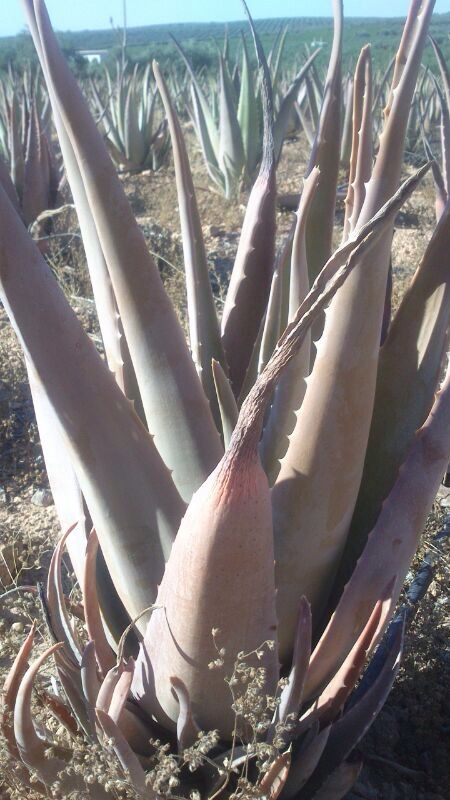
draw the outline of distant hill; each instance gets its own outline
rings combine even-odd
[[[225,25],[221,23],[181,23],[166,25],[152,25],[127,29],[127,53],[131,60],[146,60],[153,57],[173,57],[174,52],[170,34],[183,42],[191,53],[198,51],[198,60],[207,63],[215,57],[214,39],[222,41],[227,28],[232,51],[236,49],[241,30],[248,33],[248,27],[245,21],[232,21]],[[268,49],[281,28],[288,27],[284,60],[287,65],[303,58],[305,45],[311,47],[323,42],[323,61],[328,55],[332,35],[332,18],[302,17],[296,18],[262,19],[256,21],[256,26],[265,45]],[[344,62],[355,61],[360,49],[366,42],[372,42],[375,65],[382,66],[387,63],[398,42],[403,24],[403,18],[346,18],[344,38]],[[74,56],[79,51],[111,50],[111,57],[116,54],[120,45],[121,32],[111,28],[104,30],[91,30],[58,32],[58,37],[64,49]],[[14,37],[0,37],[0,69],[9,61],[15,61],[33,57],[33,48],[29,35],[22,33]],[[450,63],[450,43],[447,36],[450,31],[450,13],[434,16],[431,31],[441,45]],[[425,62],[432,64],[433,58],[430,51],[425,57]]]

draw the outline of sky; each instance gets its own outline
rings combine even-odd
[[[207,22],[212,21],[224,22],[243,18],[242,6],[239,0],[161,0],[126,0],[129,27],[144,25],[197,21]],[[117,26],[122,24],[122,0],[47,0],[47,7],[54,27],[59,30],[104,29],[109,27],[111,16]],[[331,0],[256,0],[248,0],[254,18],[312,16],[331,16]],[[346,16],[405,16],[408,4],[408,0],[344,0]],[[0,36],[13,35],[24,29],[25,22],[20,0],[0,0]],[[436,13],[450,12],[450,0],[436,0]]]

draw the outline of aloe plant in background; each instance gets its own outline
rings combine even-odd
[[[149,169],[156,171],[166,163],[170,150],[170,140],[167,129],[167,125],[161,113],[160,102],[152,78],[150,64],[143,70],[137,65],[132,69],[129,65],[117,62],[115,80],[111,78],[109,71],[104,69],[106,97],[102,95],[101,89],[92,79],[90,86],[94,106],[110,153],[117,166],[129,170],[142,170]]]
[[[51,99],[58,134],[79,217],[105,345],[107,364],[100,358],[4,193],[0,191],[0,294],[24,349],[52,491],[65,533],[53,556],[44,603],[54,644],[28,666],[36,632],[30,631],[4,687],[2,730],[24,785],[33,777],[39,789],[103,799],[112,787],[103,770],[112,750],[118,758],[113,787],[148,798],[199,793],[326,800],[342,798],[357,778],[361,764],[347,759],[382,706],[397,672],[404,632],[401,621],[385,653],[348,704],[351,693],[391,617],[450,453],[450,373],[435,396],[444,360],[450,314],[448,201],[412,283],[379,349],[395,214],[429,168],[427,164],[399,187],[408,115],[434,1],[412,0],[395,67],[382,138],[374,165],[371,146],[370,51],[363,49],[354,86],[353,179],[342,246],[330,253],[340,141],[329,136],[339,125],[342,4],[335,0],[336,30],[318,132],[298,212],[291,259],[275,257],[275,163],[271,79],[256,35],[264,115],[263,159],[248,204],[220,331],[207,271],[200,221],[182,132],[161,70],[154,66],[172,137],[185,260],[191,353],[96,126],[59,49],[42,0],[23,0]],[[32,721],[31,692],[39,669],[53,655],[67,702],[45,690],[41,695],[71,734],[54,741]],[[66,544],[82,590],[87,637],[80,637],[67,610],[61,580],[61,557]],[[326,310],[323,332],[312,360],[311,327]]]
[[[33,78],[29,69],[25,69],[22,75],[15,74],[10,70],[0,83],[0,180],[11,201],[20,212],[26,225],[32,224],[42,212],[55,208],[62,182],[62,176],[51,141],[51,114],[49,100],[42,81],[42,75],[39,71]]]
[[[219,51],[219,75],[216,81],[209,81],[207,94],[197,77],[187,56],[179,43],[175,42],[191,78],[192,114],[195,129],[209,175],[227,199],[235,198],[240,187],[251,185],[263,156],[263,129],[262,96],[257,75],[251,65],[246,40],[242,34],[242,62],[240,72],[232,69],[226,45],[223,53]],[[280,65],[285,36],[281,35],[278,45],[271,50],[271,93],[275,110],[273,129],[275,160],[279,160],[292,109],[299,89],[319,51],[313,53],[294,77],[284,93],[280,95]]]

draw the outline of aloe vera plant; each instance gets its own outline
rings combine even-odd
[[[106,97],[103,101],[99,87],[92,80],[90,85],[94,106],[112,158],[119,167],[134,170],[150,169],[156,171],[166,162],[170,149],[170,142],[165,121],[161,114],[159,98],[151,78],[151,64],[141,71],[137,65],[132,69],[118,61],[116,68],[116,76],[114,81],[105,68]]]
[[[240,187],[251,185],[263,157],[263,98],[257,76],[251,66],[246,40],[242,35],[242,61],[240,73],[233,71],[225,48],[223,53],[219,51],[219,76],[217,81],[209,84],[209,98],[198,79],[188,58],[180,44],[174,40],[191,78],[192,114],[195,129],[209,175],[225,196],[230,199],[235,197]],[[275,110],[273,129],[275,160],[279,160],[292,109],[299,89],[319,51],[318,49],[309,57],[281,95],[280,91],[279,70],[285,37],[284,33],[277,47],[273,48],[269,57],[270,65],[271,94]]]
[[[331,253],[339,143],[330,136],[338,126],[342,5],[335,0],[335,37],[316,140],[304,186],[291,245],[275,256],[275,151],[270,73],[255,32],[264,110],[263,158],[250,197],[220,329],[209,283],[204,243],[185,143],[172,100],[158,64],[153,66],[172,138],[186,271],[190,350],[85,101],[60,52],[43,0],[22,0],[51,98],[56,126],[82,230],[108,363],[98,355],[3,191],[0,195],[0,295],[23,346],[49,476],[64,534],[54,553],[43,603],[54,644],[30,664],[35,633],[32,629],[15,661],[3,693],[2,732],[25,786],[33,775],[39,789],[104,799],[110,786],[81,769],[74,737],[85,736],[95,761],[117,756],[119,788],[143,797],[186,795],[195,785],[202,794],[338,800],[352,787],[362,765],[347,759],[383,705],[398,670],[404,626],[401,620],[350,703],[349,698],[391,617],[450,453],[450,372],[439,387],[450,315],[449,202],[380,349],[395,214],[428,170],[429,163],[400,184],[407,119],[433,6],[432,0],[412,0],[396,62],[378,154],[373,164],[370,49],[363,48],[355,77],[351,175],[343,242]],[[39,669],[52,655],[67,702],[47,690],[42,697],[71,735],[54,743],[33,721],[30,697]],[[61,558],[66,545],[82,590],[87,637],[81,639],[68,611],[61,580]],[[311,328],[320,322],[323,331],[313,359]]]
[[[33,78],[27,69],[21,76],[14,74],[10,71],[0,84],[0,180],[11,201],[20,212],[26,225],[32,224],[42,212],[56,207],[62,177],[51,142],[51,117],[48,97],[42,85],[42,77],[40,72]]]

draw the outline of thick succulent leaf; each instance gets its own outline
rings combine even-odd
[[[44,135],[41,130],[38,114],[35,105],[30,109],[27,144],[24,171],[23,199],[22,204],[24,220],[27,225],[36,220],[40,213],[49,207],[50,197],[50,171],[48,151]]]
[[[390,259],[391,240],[395,213],[386,216],[383,236],[361,256],[361,264],[333,300],[327,312],[324,331],[317,347],[317,355],[294,431],[273,491],[273,499],[277,561],[278,612],[280,625],[280,656],[289,660],[295,627],[295,609],[301,595],[305,594],[311,602],[314,626],[319,626],[346,541],[361,481],[374,403],[380,343]],[[366,188],[366,197],[355,230],[355,235],[386,200],[388,193],[396,191],[400,178],[407,118],[433,3],[425,2],[424,11],[418,18],[415,32],[380,142],[380,147],[371,180]],[[323,485],[332,487],[323,503]]]
[[[313,775],[299,795],[299,800],[305,800],[315,796],[314,792],[325,786],[327,780],[350,754],[372,724],[383,705],[391,689],[399,667],[403,643],[403,624],[399,624],[397,633],[381,670],[376,680],[359,701],[353,706],[336,722],[332,725],[330,734],[322,757]]]
[[[305,379],[309,373],[310,363],[310,339],[308,335],[303,346],[278,383],[263,434],[261,445],[261,458],[271,485],[275,482],[280,466],[280,460],[285,454],[289,443],[288,438],[294,429],[296,418],[295,413],[300,408],[306,388]],[[299,306],[308,293],[309,286],[308,267],[306,257],[305,233],[308,215],[319,180],[319,171],[315,167],[305,181],[296,220],[291,257],[289,283],[289,300],[288,323],[292,322]]]
[[[47,584],[47,598],[46,596],[50,627],[57,641],[64,643],[65,656],[75,665],[81,664],[82,650],[76,632],[67,610],[62,585],[61,562],[65,544],[73,529],[69,528],[61,538],[53,553],[48,573]]]
[[[409,449],[390,494],[384,502],[373,530],[335,611],[312,656],[308,677],[308,696],[314,695],[328,677],[333,674],[344,659],[366,623],[377,600],[383,596],[384,588],[390,582],[389,602],[390,610],[386,620],[392,614],[429,511],[450,457],[450,429],[448,423],[450,408],[450,367],[444,382],[437,395],[432,409],[426,421],[415,437]]]
[[[156,80],[164,105],[171,133],[182,237],[187,295],[190,346],[194,362],[201,379],[204,390],[214,414],[216,424],[220,429],[220,416],[212,371],[212,359],[217,360],[225,370],[225,360],[220,335],[220,330],[210,280],[201,224],[188,156],[179,121],[158,63],[154,62],[153,67]]]
[[[45,386],[48,399],[57,415],[99,538],[105,558],[116,588],[132,618],[153,602],[167,555],[182,515],[184,506],[154,445],[89,338],[84,332],[47,265],[4,195],[0,197],[2,211],[0,218],[0,237],[2,244],[2,258],[0,262],[0,289],[3,302],[34,371]]]
[[[306,241],[308,266],[311,283],[325,264],[331,254],[335,204],[339,165],[339,157],[341,134],[341,63],[343,12],[342,0],[333,0],[334,26],[333,42],[317,132],[310,158],[308,173],[316,166],[320,169],[319,184],[309,214],[306,232]]]
[[[354,83],[353,78],[348,75],[345,87],[344,98],[344,107],[345,111],[342,129],[340,155],[340,162],[342,167],[347,171],[349,167],[352,145],[353,113],[353,105]]]
[[[196,120],[201,120],[201,128],[205,135],[201,140],[205,153],[208,152],[207,162],[211,161],[214,166],[218,167],[219,157],[219,134],[214,117],[212,113],[204,93],[198,81],[192,66],[185,52],[174,36],[170,35],[185,64],[191,79],[196,99],[198,103],[198,109],[199,114]],[[214,161],[211,159],[213,155]]]
[[[103,624],[98,601],[96,573],[98,546],[98,538],[96,533],[93,529],[89,536],[86,546],[85,561],[81,585],[85,615],[86,627],[89,637],[95,644],[95,653],[101,673],[105,675],[113,666],[115,661],[113,652],[108,642]]]
[[[226,178],[226,197],[230,199],[236,196],[243,174],[245,161],[245,155],[241,131],[237,115],[237,104],[234,89],[228,69],[223,57],[219,54],[220,95],[219,118],[219,145],[218,164]]]
[[[14,759],[20,759],[20,755],[15,738],[12,717],[14,710],[15,701],[21,681],[28,667],[29,658],[33,648],[35,632],[36,627],[34,622],[29,633],[21,646],[17,655],[3,685],[1,696],[0,719],[0,731],[5,740],[8,751]],[[24,768],[23,771],[25,779],[29,777]]]
[[[245,168],[248,179],[251,179],[257,166],[258,160],[261,150],[260,119],[252,70],[250,65],[245,38],[242,33],[242,62],[241,83],[237,113],[237,118],[241,132],[245,158]]]
[[[219,167],[217,158],[209,139],[207,127],[201,103],[194,85],[191,88],[192,101],[194,112],[195,128],[202,148],[203,154],[209,175],[222,191],[225,191],[225,178]]]
[[[357,419],[364,418],[365,410],[358,399],[363,387],[355,388],[355,407],[347,408],[348,389],[344,385],[337,397],[333,388],[341,376],[336,376],[326,358],[322,356],[316,360],[287,453],[282,461],[280,472],[272,492],[275,537],[279,631],[279,642],[282,659],[288,661],[292,650],[296,622],[294,609],[304,593],[312,605],[313,623],[318,623],[331,587],[330,581],[336,569],[336,560],[344,545],[350,517],[345,508],[346,495],[351,488],[357,494],[356,477],[350,470],[353,455],[363,443],[354,429]],[[393,197],[375,216],[372,221],[361,227],[333,255],[319,277],[319,284],[341,265],[354,249],[352,258],[360,258],[359,270],[365,269],[368,282],[379,248],[384,242],[384,231],[389,229],[398,210],[428,168],[427,164],[403,184]],[[341,351],[339,358],[344,374],[353,376],[354,364],[360,353],[357,347],[349,360],[349,347],[346,359]],[[323,474],[330,474],[330,486],[336,487],[327,505],[317,502],[317,497],[323,497]],[[313,398],[307,395],[319,370],[323,383]],[[322,433],[320,426],[327,422],[327,438],[322,449],[318,448]],[[330,331],[328,344],[336,355],[346,340],[339,341],[340,348],[333,348],[334,341]],[[324,337],[333,311],[337,312],[333,300],[328,311]],[[339,332],[339,323],[345,326],[345,320],[334,319],[334,336]],[[347,469],[342,469],[342,457]]]
[[[17,212],[20,213],[20,205],[18,196],[14,185],[11,179],[10,175],[3,158],[0,153],[0,182],[10,201],[14,207]]]
[[[43,450],[46,469],[56,509],[62,530],[66,531],[76,524],[67,540],[67,546],[73,568],[77,579],[81,583],[83,573],[87,535],[87,527],[86,512],[79,484],[74,471],[62,429],[57,416],[49,401],[43,386],[27,358],[26,363],[29,382],[39,433],[40,442]]]
[[[182,754],[185,748],[191,747],[197,740],[200,730],[194,718],[192,711],[189,693],[184,683],[178,677],[171,677],[171,684],[177,698],[179,705],[179,713],[177,721],[177,736],[178,752]]]
[[[108,714],[100,709],[96,709],[97,718],[105,737],[113,742],[112,747],[123,770],[125,776],[129,781],[132,787],[142,796],[150,799],[158,797],[146,783],[146,774],[138,758],[130,747],[126,739],[117,724]]]
[[[283,96],[279,109],[274,121],[274,146],[276,162],[280,160],[283,143],[285,138],[290,116],[301,85],[314,61],[322,48],[318,48],[311,55],[294,78]]]
[[[222,320],[222,334],[226,358],[229,367],[231,384],[236,397],[239,396],[268,301],[274,264],[275,246],[275,215],[276,185],[273,134],[273,115],[270,77],[264,53],[257,37],[254,33],[258,59],[262,75],[263,118],[264,122],[263,155],[259,173],[251,192],[244,219],[236,257],[226,298]]]
[[[237,421],[239,412],[235,398],[228,379],[219,362],[213,360],[212,365],[213,374],[221,418],[221,422],[223,434],[223,440],[225,447],[227,447]]]
[[[375,524],[384,499],[388,496],[416,431],[424,422],[431,407],[441,371],[443,356],[447,345],[450,316],[450,204],[449,200],[412,282],[401,303],[380,353],[374,410],[362,481],[346,547],[337,582],[336,592],[341,591],[353,568],[354,563],[362,551],[369,532]]]
[[[372,141],[373,131],[372,106],[372,69],[370,45],[366,45],[361,51],[355,71],[353,98],[353,124],[348,191],[345,202],[345,215],[343,237],[344,242],[354,228],[362,207],[365,196],[365,187],[371,176],[372,168],[373,145]]]
[[[74,150],[107,265],[131,354],[150,431],[167,466],[173,471],[176,484],[184,497],[189,498],[192,492],[214,467],[221,455],[220,440],[185,341],[184,335],[171,303],[164,289],[157,269],[147,249],[144,237],[136,223],[120,182],[80,91],[63,58],[52,30],[43,1],[35,0],[33,12],[30,0],[25,0],[33,35],[39,38],[37,45],[44,50],[44,70]]]

